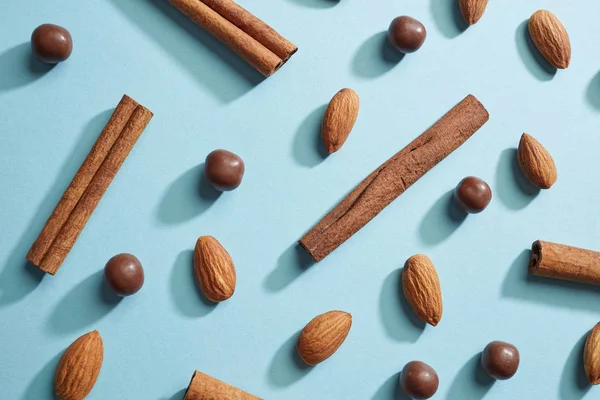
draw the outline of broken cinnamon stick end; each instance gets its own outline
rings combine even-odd
[[[532,244],[531,255],[529,266],[530,273],[535,274],[536,271],[539,266],[542,256],[542,242],[538,240]]]
[[[312,250],[310,244],[309,245],[310,240],[307,233],[307,235],[302,238],[298,241],[299,245],[306,250],[306,251],[315,262],[317,263],[323,259],[324,259],[327,254],[323,254],[320,252],[316,252]]]

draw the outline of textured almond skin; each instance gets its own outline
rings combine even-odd
[[[536,186],[541,189],[548,189],[557,181],[557,170],[553,159],[549,152],[534,138],[530,134],[524,133],[521,138],[518,149],[518,163],[524,175]]]
[[[459,6],[462,14],[465,20],[469,25],[473,25],[479,21],[483,15],[486,9],[489,0],[459,0]]]
[[[569,66],[571,57],[571,48],[570,39],[568,33],[563,25],[557,17],[549,11],[545,10],[537,10],[530,18],[528,28],[532,39],[536,47],[548,62],[555,67],[561,69],[565,69]]]
[[[80,337],[71,344],[63,354],[56,369],[54,381],[55,389],[56,394],[60,400],[82,400],[89,394],[95,384],[101,369],[103,358],[103,341],[98,331],[92,331]]]
[[[236,273],[234,265],[230,255],[214,237],[210,236],[202,236],[197,239],[194,254],[194,271],[199,284],[202,291],[207,298],[214,302],[220,302],[228,299],[234,294],[236,283]]]
[[[359,108],[359,97],[357,93],[351,89],[345,88],[335,94],[328,106],[325,113],[322,124],[321,133],[323,142],[329,154],[331,154],[339,150],[345,142],[349,135],[357,119]]]
[[[334,354],[344,341],[349,333],[352,323],[352,318],[351,314],[341,311],[329,311],[329,312],[319,315],[309,322],[302,331],[297,342],[297,350],[302,359],[309,365],[314,365],[322,362]]]
[[[431,260],[426,255],[418,254],[409,258],[405,263],[402,273],[402,285],[404,294],[409,304],[419,318],[432,326],[436,326],[442,318],[443,307],[442,304],[442,296],[439,278],[435,268]]]
[[[600,384],[600,322],[594,326],[587,338],[584,349],[584,366],[587,377],[590,383],[594,385]]]

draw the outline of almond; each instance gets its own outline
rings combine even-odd
[[[548,189],[557,181],[557,170],[555,164],[551,155],[535,138],[525,132],[521,137],[518,149],[518,163],[524,175],[536,186],[541,189]]]
[[[357,93],[351,89],[345,88],[336,93],[329,103],[324,116],[322,124],[321,133],[323,142],[329,154],[332,154],[340,149],[348,137],[357,119],[359,108],[359,97]]]
[[[589,334],[586,341],[584,349],[584,368],[588,379],[591,384],[596,385],[600,384],[600,323],[597,323]]]
[[[549,11],[545,10],[537,10],[530,18],[528,26],[529,32],[536,47],[546,60],[555,67],[563,70],[569,66],[571,57],[571,48],[570,39],[568,33],[563,25],[557,17]]]
[[[437,325],[441,319],[443,310],[442,301],[442,296],[439,278],[433,263],[426,255],[420,254],[411,257],[406,261],[402,273],[402,286],[404,294],[409,304],[420,319],[433,326]]]
[[[334,354],[344,341],[349,333],[352,323],[352,318],[351,314],[341,311],[330,311],[316,317],[307,324],[302,331],[298,339],[297,346],[298,353],[305,362],[310,365],[314,365],[322,362]]]
[[[92,331],[80,337],[71,344],[63,354],[56,369],[54,381],[55,389],[56,394],[60,400],[82,400],[90,393],[97,379],[100,372],[103,360],[103,341],[98,331]]]
[[[470,25],[477,23],[483,15],[486,9],[489,0],[459,0],[459,6],[462,14],[466,22]]]
[[[197,239],[194,254],[194,271],[200,287],[205,296],[210,300],[214,302],[220,302],[228,299],[234,294],[236,283],[236,273],[234,265],[230,255],[214,237],[210,236],[202,236]]]

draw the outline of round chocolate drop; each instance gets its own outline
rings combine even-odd
[[[488,184],[484,181],[476,177],[470,176],[463,179],[456,187],[454,193],[454,198],[460,207],[467,213],[481,213],[488,205],[492,198],[492,192]]]
[[[493,341],[486,346],[482,353],[481,362],[483,369],[492,377],[499,380],[505,380],[510,378],[516,374],[520,360],[519,352],[514,345],[500,341]]]
[[[404,366],[400,376],[400,385],[405,394],[414,400],[430,399],[437,391],[439,384],[439,379],[437,374],[433,368],[423,362],[417,361],[411,361]]]
[[[208,155],[205,161],[204,171],[207,180],[216,190],[223,191],[230,191],[236,189],[241,183],[245,170],[245,166],[243,160],[235,154],[226,150],[219,149],[212,152]]]
[[[143,285],[144,281],[144,271],[139,259],[130,254],[125,253],[114,256],[110,259],[106,265],[104,271],[106,280],[110,288],[119,296],[129,296],[139,291]]]
[[[72,38],[68,30],[60,26],[52,24],[43,24],[36,28],[32,33],[31,42],[33,54],[39,59],[44,62],[54,64],[64,61],[71,55],[73,46]]]
[[[414,18],[407,16],[401,16],[394,19],[391,23],[388,30],[388,38],[391,44],[398,50],[403,53],[412,53],[418,50],[423,44],[426,38],[427,34],[426,30],[423,24]]]

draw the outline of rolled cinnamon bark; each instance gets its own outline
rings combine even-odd
[[[285,62],[297,51],[297,47],[264,22],[242,7],[232,0],[200,0],[204,3],[253,38],[279,57]]]
[[[299,241],[317,263],[324,258],[359,230],[428,171],[461,145],[489,120],[489,115],[484,106],[473,96],[469,95],[447,113],[430,128],[373,172]]]
[[[285,61],[258,41],[218,13],[200,0],[168,0],[170,3],[198,25],[210,33],[264,75],[268,77],[278,70]]]
[[[600,285],[600,252],[559,244],[537,240],[532,245],[532,252],[529,267],[529,272],[533,275],[584,283]]]
[[[187,390],[183,400],[263,400],[246,392],[210,376],[207,375],[199,371],[195,371]]]

